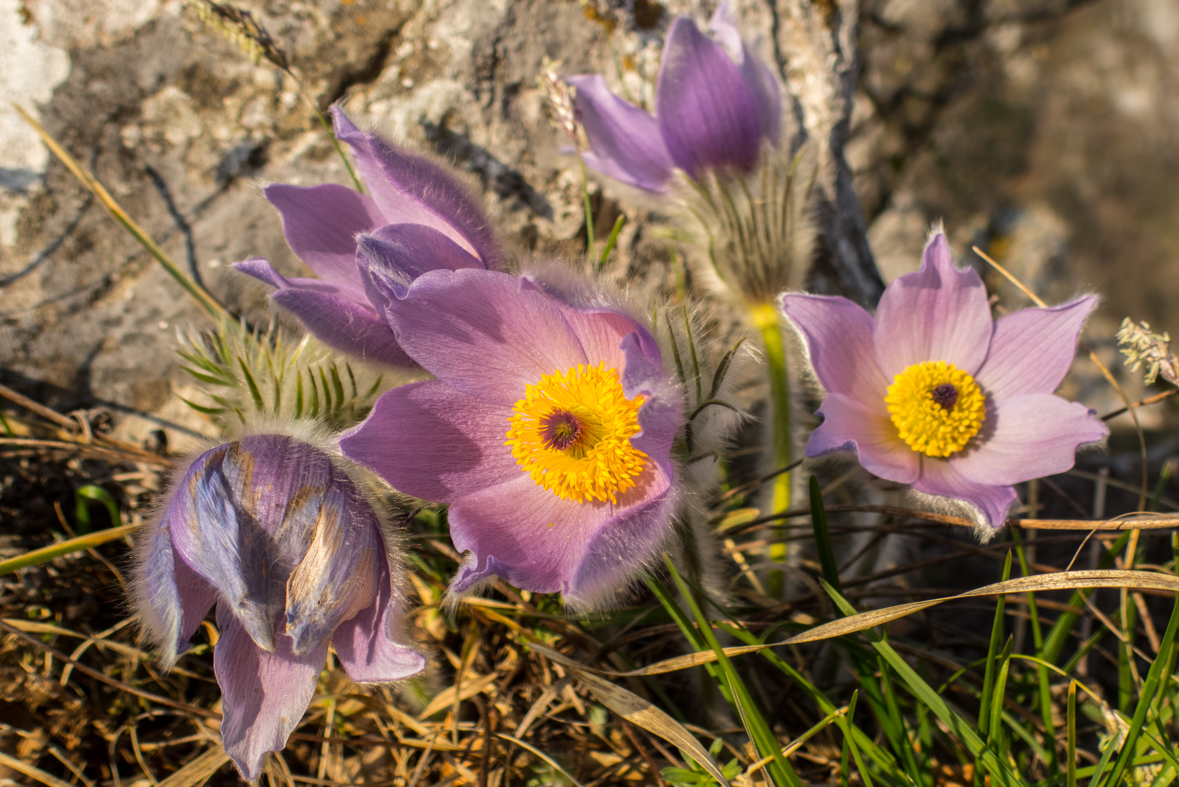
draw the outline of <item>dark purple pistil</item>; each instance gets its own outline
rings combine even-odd
[[[943,383],[934,388],[931,393],[933,400],[945,410],[952,410],[958,399],[959,393],[956,387],[949,383]]]
[[[562,451],[568,449],[576,442],[582,431],[582,425],[578,418],[570,412],[562,410],[556,410],[543,417],[540,426],[540,434],[545,444],[548,448]]]

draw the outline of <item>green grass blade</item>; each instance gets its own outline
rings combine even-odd
[[[908,664],[888,643],[870,630],[865,630],[863,634],[904,682],[910,692],[936,715],[975,757],[981,759],[992,779],[992,785],[998,778],[1005,787],[1028,787],[1027,783],[1012,768],[1010,764],[1002,760],[987,748],[972,726],[963,718],[952,711],[943,699]],[[823,581],[824,588],[833,601],[848,615],[855,614],[855,608]]]
[[[1133,756],[1137,740],[1145,722],[1148,710],[1155,701],[1156,695],[1160,688],[1160,679],[1166,664],[1170,662],[1177,630],[1179,630],[1179,596],[1177,596],[1170,619],[1156,658],[1152,664],[1142,688],[1131,724],[1112,774],[1106,784],[1111,785],[1120,784],[1119,779]]]
[[[118,503],[107,490],[99,486],[91,484],[83,486],[75,491],[75,517],[78,521],[77,534],[84,535],[90,532],[91,526],[89,507],[89,501],[94,501],[102,504],[106,509],[110,518],[112,527],[119,527],[122,523]]]
[[[1013,637],[1009,636],[999,659],[999,665],[989,705],[990,718],[986,721],[987,739],[988,746],[992,746],[997,740],[1001,725],[1004,698],[1006,691],[1006,685],[1013,645]]]
[[[994,682],[995,670],[995,659],[1000,646],[1004,629],[1006,595],[1000,595],[996,603],[996,607],[985,666],[983,688],[980,697],[980,705],[978,730],[980,735],[985,736],[989,734],[990,707]],[[1009,579],[1012,562],[1012,556],[1009,551],[1006,556],[1001,576],[1003,582]]]
[[[608,259],[611,252],[615,246],[620,232],[626,220],[625,214],[620,214],[614,224],[598,263],[598,270],[604,267]]]
[[[735,701],[734,705],[745,728],[761,757],[772,757],[765,769],[776,786],[802,787],[802,783],[782,753],[780,745],[749,692],[713,632],[711,621],[700,607],[690,589],[680,576],[670,558],[665,555],[665,562],[680,593],[686,601],[699,627],[700,632],[707,644],[717,656],[717,663]]]
[[[832,551],[825,509],[822,501],[821,488],[817,478],[812,475],[809,479],[809,497],[816,548],[824,577],[829,584],[842,594],[842,588],[837,565]]]

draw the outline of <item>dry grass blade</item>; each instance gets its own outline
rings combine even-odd
[[[514,744],[530,752],[541,759],[551,767],[560,773],[571,782],[574,787],[584,787],[556,761],[543,751],[529,743],[517,737],[500,733],[496,733],[496,737]]]
[[[1063,572],[1023,577],[989,585],[952,596],[915,602],[869,611],[821,625],[788,639],[774,643],[724,648],[726,656],[736,656],[771,648],[830,639],[881,625],[946,602],[973,597],[1055,590],[1070,590],[1098,587],[1148,589],[1179,593],[1179,578],[1171,575],[1144,571],[1114,570],[1091,570]],[[630,672],[597,671],[614,677],[636,677],[660,674],[686,669],[715,661],[717,655],[711,651],[700,651],[692,654],[665,660]]]
[[[89,549],[107,542],[121,538],[132,533],[139,528],[139,523],[105,530],[73,538],[32,551],[0,562],[0,576],[4,575],[25,567],[49,561],[57,557]]]
[[[231,760],[220,744],[211,747],[202,754],[192,760],[180,769],[159,783],[159,787],[200,787],[204,784],[222,767]]]
[[[593,674],[583,665],[559,653],[532,642],[529,646],[535,651],[575,672],[582,683],[609,709],[628,721],[666,740],[687,753],[721,785],[729,785],[719,766],[709,753],[691,733],[660,709],[626,689],[619,687]]]
[[[474,676],[446,689],[439,693],[419,715],[418,719],[423,720],[450,707],[456,703],[470,698],[480,693],[488,687],[494,684],[499,676],[494,673],[483,676]]]
[[[73,786],[35,767],[3,753],[0,753],[0,765],[7,767],[49,787],[71,787]]]

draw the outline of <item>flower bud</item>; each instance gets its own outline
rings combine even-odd
[[[391,561],[379,515],[338,460],[308,443],[287,435],[259,434],[223,444],[196,457],[175,483],[159,518],[150,525],[139,545],[134,598],[146,633],[159,645],[164,663],[170,667],[215,602],[220,635],[214,654],[215,674],[223,692],[223,746],[246,779],[257,779],[265,753],[282,749],[310,701],[331,641],[345,670],[354,681],[366,683],[394,681],[414,675],[424,667],[424,657],[396,640],[400,615],[395,562]]]

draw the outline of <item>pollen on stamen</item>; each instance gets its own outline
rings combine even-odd
[[[985,395],[970,374],[945,361],[926,361],[910,366],[895,376],[893,384],[887,390],[885,401],[892,423],[896,426],[898,435],[911,449],[930,457],[944,458],[964,449],[979,431],[986,416]]]
[[[527,386],[525,397],[517,402],[509,422],[505,441],[521,469],[530,475],[533,482],[560,497],[582,503],[592,500],[617,503],[618,495],[634,487],[647,459],[646,454],[633,446],[630,438],[639,432],[638,413],[645,399],[641,394],[627,399],[616,370],[599,366],[580,365],[565,371],[543,376],[536,384]]]

